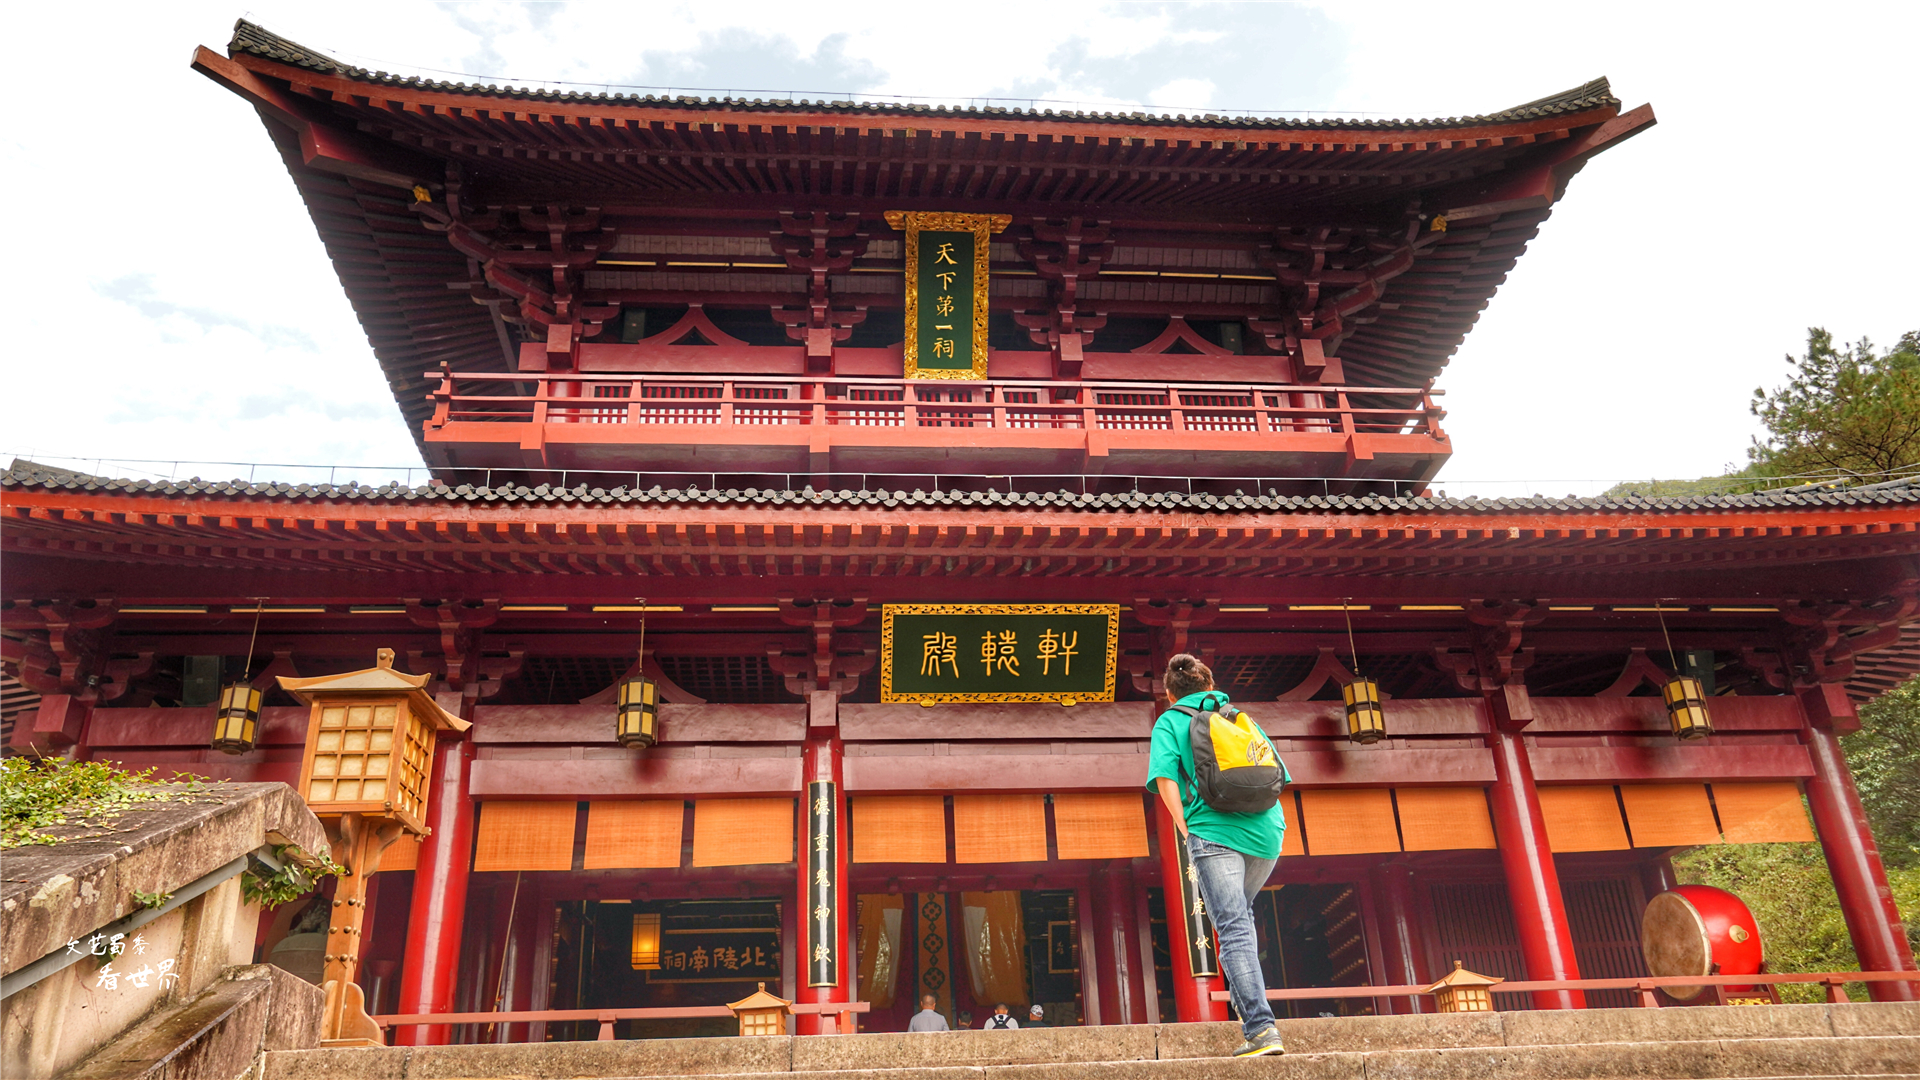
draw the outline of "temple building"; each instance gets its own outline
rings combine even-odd
[[[1864,971],[1914,967],[1837,735],[1856,727],[1855,704],[1920,667],[1904,629],[1920,615],[1920,487],[1788,490],[1730,497],[1453,499],[1431,483],[1449,455],[1441,372],[1581,168],[1655,122],[1649,106],[1625,110],[1603,80],[1485,116],[1418,121],[1261,119],[811,101],[671,98],[440,83],[353,68],[242,21],[225,53],[200,48],[193,67],[255,107],[337,270],[433,478],[418,488],[117,480],[18,463],[4,478],[4,663],[26,694],[10,745],[216,778],[299,782],[313,770],[308,708],[279,683],[365,669],[384,648],[448,716],[424,795],[425,837],[395,841],[370,884],[358,977],[371,1015],[663,1009],[616,1020],[618,1037],[734,1033],[722,1005],[764,990],[817,1031],[819,1003],[866,1002],[860,1030],[902,1030],[924,993],[952,1020],[1038,1003],[1056,1026],[1224,1018],[1209,942],[1162,810],[1142,786],[1166,658],[1192,651],[1272,737],[1291,771],[1285,855],[1255,910],[1270,988],[1424,984],[1454,968],[1522,981],[1642,975],[1641,909],[1674,881],[1670,852],[1695,845],[1819,839]],[[578,1019],[391,1026],[393,1042],[594,1039],[600,1024]],[[223,686],[264,692],[257,726],[214,749]],[[1494,993],[1501,1009],[1626,1005],[1629,991]],[[1654,439],[1683,416],[1656,396],[1614,430],[1552,437]],[[293,956],[308,908],[296,901],[261,920],[260,957]],[[1407,996],[1282,1001],[1293,1016],[1413,1009]]]

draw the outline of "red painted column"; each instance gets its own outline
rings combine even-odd
[[[1410,866],[1403,862],[1395,861],[1376,866],[1372,872],[1379,935],[1383,957],[1385,982],[1389,984],[1414,985],[1430,981],[1424,972],[1424,944],[1420,929]],[[1403,1013],[1424,1011],[1426,998],[1391,998],[1392,1011]]]
[[[415,875],[397,1011],[405,1015],[453,1011],[466,906],[475,813],[468,786],[472,749],[471,739],[454,739],[442,733],[434,759],[427,815],[431,832],[421,843]],[[451,1028],[445,1025],[400,1027],[395,1030],[395,1045],[444,1045],[450,1040]]]
[[[1212,973],[1195,975],[1189,929],[1196,921],[1183,898],[1198,892],[1185,875],[1187,860],[1184,846],[1165,803],[1155,800],[1155,815],[1173,969],[1173,994],[1180,1023],[1228,1019],[1227,1003],[1211,1001],[1211,993],[1224,988],[1224,983],[1217,973],[1217,963],[1213,962],[1212,941],[1205,941],[1203,952]],[[1213,934],[1210,923],[1201,915],[1198,921],[1206,938]]]
[[[1823,726],[1811,726],[1802,733],[1813,762],[1813,774],[1807,782],[1808,802],[1861,970],[1912,971],[1916,966],[1870,828],[1835,731]],[[1876,1001],[1916,1001],[1916,985],[1910,982],[1868,983],[1870,995]]]
[[[1530,980],[1580,979],[1563,898],[1539,805],[1528,753],[1519,734],[1496,730],[1489,735],[1489,747],[1495,759],[1496,782],[1488,791],[1514,920]],[[1579,990],[1534,992],[1534,1007],[1541,1009],[1586,1008],[1584,993]]]
[[[842,775],[842,743],[832,736],[816,734],[804,746],[802,806],[802,850],[798,865],[797,889],[801,952],[797,955],[795,999],[798,1003],[850,1002],[852,982],[855,976],[847,926],[853,909],[847,877],[849,856],[847,841],[846,805]],[[819,1016],[797,1016],[796,1031],[802,1035],[820,1034],[823,1024]],[[846,1015],[835,1020],[838,1033],[847,1033]]]
[[[1103,1015],[1108,1023],[1126,1024],[1145,1023],[1147,1017],[1135,912],[1134,882],[1131,869],[1123,865],[1109,867],[1096,874],[1094,882],[1094,900],[1099,918],[1096,924],[1102,948],[1102,973]]]

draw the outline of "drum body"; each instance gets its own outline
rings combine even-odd
[[[1735,894],[1705,885],[1682,885],[1653,897],[1643,915],[1642,948],[1649,973],[1657,977],[1757,974],[1764,969],[1764,952],[1759,928],[1749,908]],[[1698,985],[1663,988],[1675,1000],[1692,1001],[1708,988]],[[1729,994],[1750,988],[1726,987]]]

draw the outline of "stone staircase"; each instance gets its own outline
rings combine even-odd
[[[1543,1080],[1920,1076],[1920,1003],[1675,1008],[1331,1018],[1281,1021],[1288,1054],[1242,1060],[1225,1057],[1240,1041],[1237,1024],[1177,1024],[929,1034],[869,1034],[833,1037],[742,1038],[278,1051],[265,1053],[252,1080],[472,1080],[725,1076],[747,1080],[1194,1080],[1223,1076],[1293,1080]]]

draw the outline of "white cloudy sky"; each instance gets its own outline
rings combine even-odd
[[[1455,491],[1587,491],[1622,478],[1705,475],[1741,458],[1755,427],[1746,405],[1754,386],[1780,382],[1809,325],[1885,343],[1920,325],[1920,90],[1911,65],[1920,5],[1881,3],[1480,4],[1347,2],[1245,4],[901,3],[327,4],[254,0],[250,9],[224,4],[33,5],[9,19],[14,50],[1,75],[16,106],[1,134],[15,246],[3,272],[20,317],[1,361],[8,401],[0,452],[58,460],[112,459],[104,471],[172,473],[174,461],[417,467],[420,463],[302,207],[250,109],[187,67],[193,45],[223,48],[238,14],[335,56],[381,70],[461,72],[505,80],[832,94],[1035,98],[1225,112],[1255,110],[1445,116],[1494,110],[1606,75],[1628,107],[1652,101],[1661,124],[1589,165],[1442,378],[1457,452],[1442,478]],[[244,476],[245,468],[185,464],[178,475]],[[314,475],[280,467],[258,475]]]

